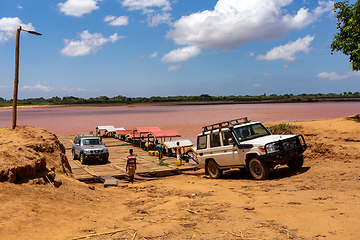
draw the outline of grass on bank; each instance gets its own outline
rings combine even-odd
[[[269,127],[269,129],[271,129],[273,134],[296,134],[294,133],[302,127],[295,125],[294,125],[287,123],[279,123],[281,124],[274,125]]]

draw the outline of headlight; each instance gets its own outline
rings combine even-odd
[[[85,150],[86,155],[87,154],[90,154],[91,152],[91,150]]]
[[[266,149],[269,154],[269,152],[273,152],[277,149],[275,149],[275,144],[273,143],[271,144],[266,145]]]

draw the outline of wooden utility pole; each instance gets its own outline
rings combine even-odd
[[[17,117],[17,105],[18,93],[19,75],[19,52],[20,38],[20,34],[22,29],[21,26],[18,26],[16,33],[16,39],[15,58],[15,70],[14,85],[13,104],[13,108],[12,125],[12,129],[15,129],[16,125]]]
[[[21,26],[18,26],[16,33],[16,38],[15,57],[15,68],[14,85],[13,104],[13,108],[12,125],[12,129],[15,129],[16,125],[17,117],[17,106],[18,94],[19,74],[19,51],[20,39],[20,35],[21,31],[24,31],[34,35],[40,36],[43,34],[33,31],[23,30]]]

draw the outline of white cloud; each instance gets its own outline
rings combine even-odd
[[[109,25],[116,26],[127,26],[128,24],[128,19],[130,19],[126,16],[121,16],[117,17],[108,15],[109,16],[106,16],[104,20],[105,22],[109,22]]]
[[[248,58],[249,57],[253,57],[255,55],[254,52],[251,52],[249,51],[245,53],[244,56]]]
[[[180,64],[176,65],[170,65],[168,68],[167,72],[171,72],[179,70],[182,66],[183,65]]]
[[[271,76],[273,74],[269,72],[263,74],[264,77]]]
[[[262,87],[262,84],[256,83],[252,86],[256,88]]]
[[[32,25],[31,23],[27,24],[22,23],[22,21],[17,17],[11,18],[9,18],[4,17],[0,19],[0,42],[4,43],[14,38],[15,38],[16,32],[16,30],[19,25],[23,27],[22,28],[27,30],[34,31],[35,29]]]
[[[162,57],[161,61],[164,62],[183,62],[188,60],[189,58],[194,57],[200,54],[201,52],[200,48],[199,48],[195,46],[188,46],[190,47],[179,48],[170,52]]]
[[[360,72],[352,71],[348,71],[350,72],[342,73],[342,74],[334,72],[322,72],[317,75],[318,78],[321,78],[333,81],[336,81],[346,79],[352,77],[360,77]]]
[[[148,57],[150,58],[156,58],[158,56],[158,52],[155,52]]]
[[[23,9],[23,7],[22,6],[18,4],[17,7],[19,9]]]
[[[159,8],[163,11],[170,11],[171,9],[171,5],[169,1],[170,0],[123,0],[121,4],[122,4],[122,6],[130,8],[128,9],[131,10],[141,10],[145,13],[152,12],[154,11],[154,8]]]
[[[149,22],[149,26],[156,26],[162,23],[168,23],[170,21],[171,15],[170,13],[160,13],[162,14],[149,15],[147,21]]]
[[[168,23],[170,20],[171,16],[172,15],[168,12],[172,10],[170,1],[168,0],[125,0],[121,1],[119,0],[121,3],[123,7],[127,7],[131,11],[137,10],[141,10],[143,14],[147,15],[147,21],[150,27],[151,26],[156,26],[162,23]]]
[[[82,56],[87,55],[91,53],[95,53],[98,51],[100,47],[110,41],[114,43],[119,39],[125,37],[121,36],[120,36],[116,33],[112,35],[108,38],[104,38],[102,34],[100,33],[96,33],[92,34],[87,31],[89,30],[86,30],[79,34],[80,38],[80,40],[79,41],[71,40],[72,41],[65,39],[64,40],[66,46],[61,50],[61,54],[67,56],[75,57],[76,56]]]
[[[44,84],[41,84],[39,81],[36,85],[32,86],[25,86],[21,88],[23,90],[32,91],[49,92],[53,90],[55,89],[53,88],[45,85],[46,83],[45,81]]]
[[[307,37],[297,39],[295,42],[290,42],[285,45],[275,47],[271,50],[264,56],[265,55],[259,55],[255,58],[258,60],[266,60],[270,61],[282,59],[287,62],[292,62],[296,60],[295,54],[299,52],[303,52],[307,54],[309,53],[310,49],[310,45],[314,38],[309,35],[305,36]]]
[[[328,12],[330,12],[333,16],[334,12],[332,11],[334,8],[334,3],[336,2],[330,1],[319,1],[319,6],[313,11],[315,16],[320,16],[325,13]]]
[[[182,17],[172,24],[173,28],[166,35],[167,38],[174,40],[176,44],[185,45],[194,45],[203,48],[215,48],[223,50],[229,50],[234,49],[248,42],[263,39],[273,39],[285,36],[290,30],[303,28],[314,22],[325,12],[329,10],[330,2],[319,2],[319,6],[314,11],[304,8],[299,9],[295,14],[291,15],[284,8],[293,3],[293,0],[270,0],[266,1],[262,0],[241,1],[237,0],[219,0],[212,11],[207,10]]]
[[[60,90],[69,94],[73,93],[82,92],[94,92],[98,91],[95,89],[91,89],[77,88],[70,88],[64,87],[60,89]]]
[[[69,15],[79,17],[92,12],[94,10],[98,9],[97,2],[100,0],[68,0],[64,3],[59,3],[58,6],[61,9],[59,10],[67,15]]]

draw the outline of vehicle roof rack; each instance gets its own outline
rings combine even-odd
[[[80,138],[85,137],[96,137],[96,135],[92,133],[87,133],[85,134],[81,133],[77,133],[77,137],[82,137]]]
[[[203,128],[203,134],[208,131],[212,131],[211,132],[214,130],[228,127],[232,125],[237,125],[241,124],[250,123],[251,121],[252,120],[248,120],[247,117],[243,117],[245,118],[240,118],[232,120],[230,120],[205,126]]]

